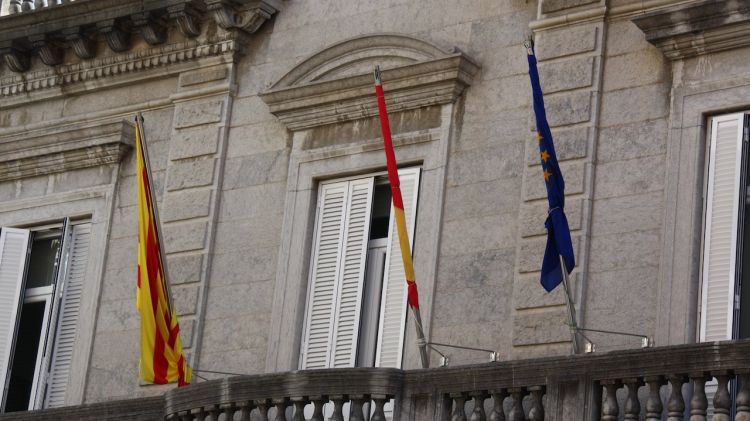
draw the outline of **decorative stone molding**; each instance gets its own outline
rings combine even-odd
[[[480,67],[460,51],[445,51],[424,41],[403,35],[387,34],[378,34],[359,37],[336,44],[306,59],[283,77],[261,96],[272,112],[291,130],[302,130],[323,125],[375,116],[377,112],[372,71],[376,65],[381,65],[389,111],[396,112],[440,104],[452,103],[471,82]]]
[[[644,32],[648,41],[663,51],[665,56],[673,60],[682,59],[699,55],[743,47],[750,45],[750,1],[725,1],[703,0],[698,2],[679,4],[632,18],[632,22]]]
[[[227,30],[236,29],[240,29],[252,34],[281,7],[274,1],[220,0],[204,0],[207,8],[213,15],[218,25]]]
[[[142,72],[162,67],[174,66],[181,63],[214,56],[229,56],[231,61],[233,56],[242,50],[235,36],[226,35],[211,43],[202,44],[194,40],[128,53],[106,58],[90,60],[79,64],[61,65],[41,71],[0,79],[0,98],[19,95],[35,91],[68,85],[125,74]],[[86,41],[81,37],[82,48],[84,53]],[[6,60],[11,56],[6,55]]]
[[[164,43],[170,21],[174,21],[184,35],[191,38],[200,35],[201,21],[211,17],[228,32],[252,33],[281,8],[277,0],[78,0],[72,2],[20,12],[6,16],[0,17],[0,54],[13,72],[26,72],[29,68],[29,48],[10,47],[34,44],[34,50],[39,52],[45,64],[54,66],[60,64],[64,47],[72,47],[81,59],[92,59],[96,53],[95,39],[98,34],[104,37],[110,49],[116,52],[124,52],[130,49],[132,33],[139,33],[147,43],[153,46]],[[206,14],[207,7],[212,13]]]
[[[7,135],[0,134],[0,182],[30,177],[64,172],[84,168],[118,163],[123,155],[133,144],[134,135],[132,123],[121,120],[107,123],[80,123],[63,127],[55,126],[26,131],[18,131]]]

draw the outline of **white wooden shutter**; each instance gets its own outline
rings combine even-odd
[[[740,197],[743,124],[743,113],[723,116],[715,117],[712,121],[704,240],[702,302],[700,336],[700,341],[712,341],[732,339],[735,292],[739,201]]]
[[[338,278],[338,299],[335,315],[332,356],[330,367],[355,367],[356,361],[360,318],[370,222],[372,198],[374,189],[374,178],[369,178],[350,181],[348,190],[343,247]]]
[[[57,323],[47,385],[44,407],[50,408],[64,406],[66,402],[66,393],[76,337],[76,331],[80,310],[90,246],[91,223],[73,225],[65,270],[61,280],[62,294],[59,317]]]
[[[385,272],[383,284],[384,291],[382,295],[376,363],[376,367],[401,367],[407,307],[407,288],[395,220],[392,206],[390,220]],[[399,170],[399,175],[410,244],[413,248],[420,169],[416,168]],[[417,284],[420,279],[417,272]]]
[[[8,377],[8,372],[11,361],[12,350],[17,322],[19,306],[22,294],[29,247],[30,231],[21,229],[3,228],[0,234],[0,384],[3,388],[2,401],[2,406],[4,406]]]
[[[340,263],[342,238],[344,238],[344,225],[348,191],[348,182],[321,184],[318,202],[318,209],[311,267],[310,284],[308,292],[306,321],[303,336],[303,350],[300,369],[328,368],[337,294],[337,276]]]

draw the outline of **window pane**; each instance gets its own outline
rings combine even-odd
[[[60,244],[60,236],[35,239],[32,244],[31,254],[29,262],[28,272],[26,284],[26,288],[32,288],[53,285],[55,274],[55,260]]]
[[[373,204],[371,220],[370,239],[387,238],[389,230],[388,231],[391,202],[391,190],[389,184],[377,184],[374,189],[373,198]]]
[[[22,411],[27,411],[36,368],[36,363],[44,316],[46,301],[23,304],[12,366],[12,370],[6,402],[5,412]]]

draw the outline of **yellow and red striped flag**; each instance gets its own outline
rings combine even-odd
[[[190,383],[192,376],[192,370],[184,357],[176,311],[172,305],[166,280],[164,262],[160,242],[156,212],[156,204],[153,199],[148,160],[145,154],[141,122],[137,116],[136,133],[136,160],[138,199],[138,282],[136,302],[141,320],[140,363],[140,376],[144,381],[156,384],[164,384],[177,381],[180,387]]]
[[[397,164],[392,139],[379,66],[375,69],[375,88],[385,152],[388,177],[392,193],[394,215],[407,285],[407,301],[412,311],[414,318],[421,360],[423,368],[427,368],[429,364],[426,351],[426,345],[419,307],[418,293],[415,274],[412,260],[410,244],[406,222]]]

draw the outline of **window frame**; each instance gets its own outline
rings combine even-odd
[[[310,240],[312,244],[309,263],[310,267],[305,297],[304,315],[299,354],[298,369],[304,369],[307,352],[307,344],[304,339],[307,337],[308,323],[312,311],[311,302],[313,291],[314,264],[316,260],[317,248],[316,241],[319,235],[320,223],[319,213],[323,198],[324,186],[360,180],[371,180],[372,192],[378,184],[389,184],[388,180],[383,178],[387,175],[387,171],[376,171],[363,174],[347,176],[336,178],[329,178],[318,183],[316,199],[314,210],[314,229]],[[364,244],[364,261],[362,269],[364,279],[360,293],[360,303],[356,313],[359,325],[354,346],[353,366],[358,367],[360,363],[360,344],[362,324],[362,310],[364,303],[370,251],[374,244],[381,244],[380,247],[385,247],[384,265],[380,287],[379,299],[377,303],[369,303],[378,309],[375,339],[373,353],[374,357],[373,366],[377,367],[380,359],[379,352],[381,344],[380,339],[383,333],[383,313],[385,305],[385,295],[383,290],[387,287],[387,275],[390,253],[388,253],[390,236],[371,240],[368,234]],[[417,177],[415,202],[411,212],[413,216],[412,231],[410,238],[413,254],[414,234],[416,230],[416,221],[421,181],[423,170],[422,165],[410,165],[401,167],[399,171],[415,172]],[[407,329],[405,319],[401,326],[400,333],[401,354],[397,360],[400,367],[403,359],[403,346]],[[388,229],[389,234],[394,228],[393,203],[391,198]],[[336,328],[332,326],[329,341],[329,349],[335,340]],[[373,195],[368,210],[368,224],[372,223]],[[331,323],[335,325],[338,315],[338,308],[334,308],[331,317]],[[331,368],[332,348],[329,352],[326,368]],[[406,294],[403,296],[404,320],[407,314],[406,301]],[[334,294],[338,294],[341,278],[337,276],[337,285]],[[344,204],[347,211],[350,204]]]
[[[10,389],[10,375],[16,351],[16,344],[23,305],[30,303],[44,302],[45,306],[34,368],[34,373],[27,410],[32,410],[46,408],[48,394],[47,387],[50,383],[53,360],[58,337],[58,328],[62,320],[59,316],[63,311],[66,282],[69,275],[70,261],[73,257],[72,249],[75,242],[75,226],[88,225],[89,235],[94,224],[89,216],[72,221],[67,217],[60,222],[18,228],[5,226],[0,229],[20,229],[28,232],[27,249],[24,259],[24,267],[20,277],[20,291],[15,312],[15,322],[8,357],[8,365],[0,369],[5,370],[6,382],[0,395],[0,413],[6,413],[6,399]],[[58,237],[56,234],[47,234],[37,237],[36,233],[59,229],[60,245],[53,262],[55,274],[52,284],[47,286],[30,288],[25,287],[28,281],[30,257],[35,240]],[[91,257],[87,250],[84,265],[88,265]],[[92,238],[88,239],[87,249],[91,248]],[[81,306],[79,302],[78,311],[80,312]]]

